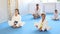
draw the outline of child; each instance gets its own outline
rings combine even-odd
[[[21,20],[21,16],[19,14],[19,10],[17,9],[15,9],[15,13],[13,17],[12,16],[12,20],[8,22],[10,26],[15,27],[13,28],[17,28],[24,25],[23,21],[22,23]]]
[[[42,17],[41,21],[38,23],[33,24],[41,31],[46,31],[50,29],[50,26],[49,28],[48,23],[45,17],[47,16],[43,13],[41,15]]]
[[[34,14],[33,15],[34,19],[39,18],[40,17],[39,13],[40,7],[39,9],[39,4],[36,4],[36,8]]]
[[[59,20],[58,12],[59,11],[55,10],[53,19],[55,20]]]

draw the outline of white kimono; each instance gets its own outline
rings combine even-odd
[[[43,22],[42,28],[43,32],[45,29],[49,30],[50,28],[48,25],[48,23],[45,19]],[[38,29],[40,29],[42,21],[42,20],[38,23],[33,24],[36,26],[37,26]]]
[[[32,13],[35,14],[37,17],[37,15],[41,16],[40,12],[40,8],[39,10],[34,10],[36,11]]]
[[[39,5],[39,8],[37,12],[36,10],[36,6],[34,6],[33,11],[30,13],[35,14],[39,14],[37,15],[41,16],[41,12],[43,11],[43,3],[38,3]],[[37,3],[36,3],[36,4],[37,4]]]
[[[58,14],[54,13],[53,19],[59,19],[59,16],[58,15],[60,14],[56,13]]]
[[[11,27],[12,26],[14,25],[14,21],[18,21],[17,26],[16,24],[17,27],[25,25],[23,24],[25,23],[21,21],[21,16],[20,15],[16,16],[15,15],[13,16],[11,21],[8,21],[8,23]]]

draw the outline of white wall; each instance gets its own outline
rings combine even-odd
[[[48,13],[53,13],[55,9],[55,3],[44,3],[45,8],[45,12]]]
[[[36,4],[34,4],[36,1],[29,0],[31,1],[25,0],[19,0],[19,9],[21,14],[23,15],[31,13],[34,11],[34,5]],[[46,13],[53,13],[55,9],[55,4],[56,3],[52,3],[50,2],[48,3],[43,3],[45,10]],[[60,13],[60,3],[57,3],[56,6],[57,4],[57,8]],[[43,8],[42,11],[44,10]],[[28,2],[27,3],[27,1],[28,1]]]
[[[29,10],[30,10],[30,6],[31,8],[33,12],[33,10],[34,4],[35,3],[39,3],[41,1],[39,0],[20,0],[18,1],[19,5],[20,14],[23,15],[31,13]],[[33,3],[33,4],[31,4],[29,3]],[[33,7],[31,7],[32,5],[33,5]]]
[[[45,12],[48,13],[53,13],[55,9],[57,9],[60,14],[60,3],[44,3],[45,8]],[[56,8],[55,7],[56,4]]]
[[[55,9],[55,3],[43,3],[44,6],[43,7],[42,12],[44,9],[46,13],[53,13]],[[34,8],[34,7],[32,6],[36,4],[30,3],[29,6],[30,10],[29,8],[29,11],[32,12]],[[57,3],[56,6],[56,8],[60,14],[60,3]]]
[[[1,23],[5,21],[7,21],[8,16],[7,11],[7,0],[0,0],[0,23]]]
[[[32,0],[20,0],[18,1],[19,5],[19,10],[21,15],[24,15],[29,13],[28,8],[29,8],[28,5]]]
[[[57,3],[57,8],[60,14],[60,3]]]

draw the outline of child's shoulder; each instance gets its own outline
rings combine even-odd
[[[49,22],[47,21],[49,20],[45,19],[46,22]]]
[[[21,15],[18,15],[18,17],[21,17]]]

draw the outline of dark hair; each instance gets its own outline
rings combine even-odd
[[[20,14],[19,11],[19,9],[16,9],[15,8],[15,12],[17,10],[18,12],[18,14]]]
[[[39,6],[39,4],[36,4],[36,6]]]
[[[57,11],[57,10],[58,9],[54,10]]]
[[[36,4],[36,10],[39,10],[39,4]]]
[[[41,15],[42,17],[42,15],[46,16],[43,12]]]

